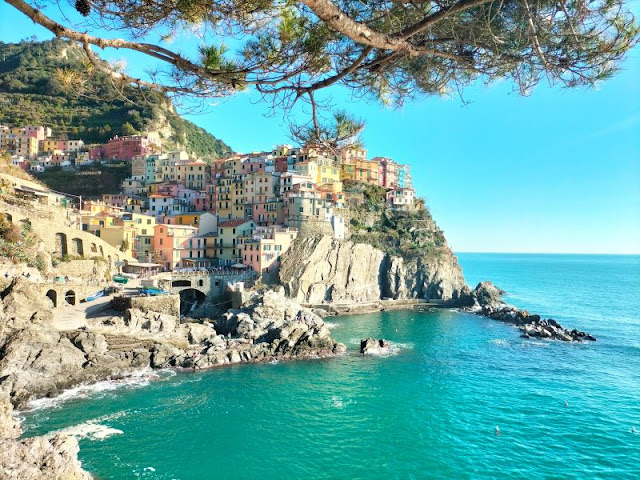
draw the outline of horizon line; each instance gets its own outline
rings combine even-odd
[[[497,251],[452,251],[456,254],[494,254],[535,255],[589,255],[634,256],[640,256],[640,252],[619,253],[607,252],[529,252],[507,251],[503,252]]]

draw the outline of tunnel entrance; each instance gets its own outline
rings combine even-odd
[[[181,315],[186,315],[196,307],[204,302],[206,298],[205,294],[199,290],[191,288],[180,291],[180,311]]]
[[[56,291],[52,289],[47,292],[46,295],[52,302],[54,308],[57,307],[57,293]]]

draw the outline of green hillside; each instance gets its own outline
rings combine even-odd
[[[21,42],[17,44],[0,43],[0,123],[15,125],[30,124],[43,124],[51,127],[56,135],[65,134],[75,138],[81,138],[87,143],[103,143],[114,135],[156,130],[163,134],[165,143],[170,147],[182,148],[206,159],[226,156],[232,151],[228,145],[194,124],[182,118],[174,112],[171,101],[157,93],[114,84],[111,78],[92,69],[82,49],[63,40],[55,39],[47,42]]]

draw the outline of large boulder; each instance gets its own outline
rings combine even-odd
[[[473,295],[480,306],[487,306],[492,308],[496,308],[503,304],[502,297],[505,293],[505,292],[497,287],[490,281],[485,281],[479,283],[473,291]]]

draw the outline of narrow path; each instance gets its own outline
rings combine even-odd
[[[110,308],[111,296],[105,296],[91,302],[83,303],[73,306],[68,305],[54,310],[53,325],[58,331],[75,330],[87,324],[87,318],[94,316],[101,311]]]

